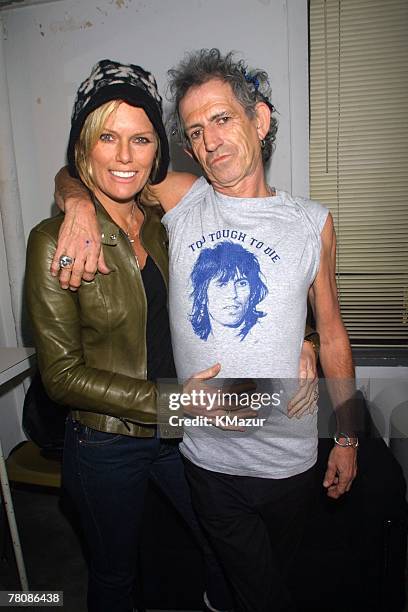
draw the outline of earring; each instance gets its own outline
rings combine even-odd
[[[260,141],[261,147],[261,149],[264,149],[266,144],[265,139],[261,139]]]

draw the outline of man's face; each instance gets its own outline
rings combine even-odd
[[[227,327],[235,327],[241,324],[245,317],[248,308],[251,291],[249,283],[246,277],[238,273],[232,278],[227,281],[223,281],[218,277],[211,279],[208,286],[207,293],[207,307],[210,318]]]
[[[257,115],[250,118],[236,98],[229,84],[219,79],[213,79],[204,84],[190,88],[180,103],[179,109],[192,152],[215,189],[227,193],[231,188],[235,192],[263,174],[260,140],[264,135],[259,133],[259,121]]]

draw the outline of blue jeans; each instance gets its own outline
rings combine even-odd
[[[189,526],[203,551],[206,564],[211,566],[210,573],[220,585],[220,592],[226,588],[221,571],[202,533],[192,508],[189,488],[184,473],[184,467],[178,448],[178,440],[163,441],[157,438],[140,438],[99,432],[68,418],[66,426],[63,467],[63,486],[70,496],[79,512],[82,526],[89,550],[88,612],[131,612],[133,608],[133,593],[137,563],[138,534],[148,480],[152,479],[169,499]]]

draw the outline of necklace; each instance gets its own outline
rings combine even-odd
[[[139,237],[139,231],[137,231],[136,235],[135,233],[133,238],[131,237],[130,232],[131,225],[133,220],[136,208],[136,201],[133,201],[132,205],[131,212],[125,233],[128,239],[131,244],[135,243],[135,239]],[[132,247],[133,249],[134,254],[137,266],[140,270],[140,264],[138,256],[135,247]]]
[[[135,200],[132,205],[131,212],[128,224],[127,223],[127,228],[125,231],[127,237],[130,243],[134,243],[137,236],[137,234],[136,233],[135,238],[131,238],[130,233],[130,227],[133,220],[136,205]]]

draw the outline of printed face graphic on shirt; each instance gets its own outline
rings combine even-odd
[[[248,279],[237,271],[235,277],[228,280],[223,280],[222,275],[210,280],[207,290],[207,306],[209,317],[222,325],[227,326],[235,327],[241,324],[248,308],[250,295],[250,287]]]
[[[243,340],[251,329],[266,313],[257,309],[258,304],[268,295],[268,289],[263,281],[258,260],[252,253],[240,245],[227,241],[218,243],[215,247],[203,249],[198,257],[191,274],[192,291],[191,296],[193,304],[190,320],[195,334],[205,341],[211,334],[215,335],[221,328],[234,330],[236,336]]]

